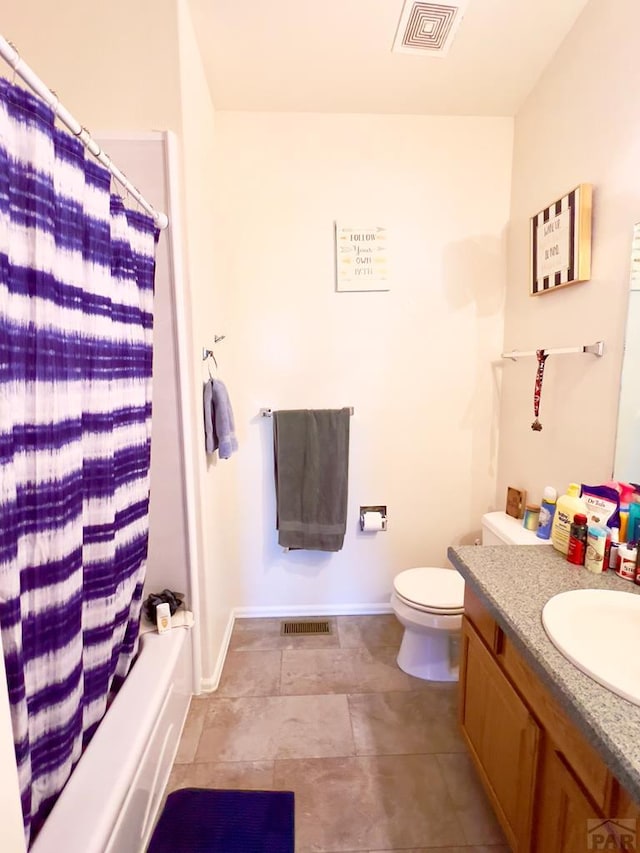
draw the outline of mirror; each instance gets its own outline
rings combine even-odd
[[[640,222],[634,226],[631,253],[631,276],[627,323],[625,337],[625,350],[622,370],[614,467],[614,478],[619,481],[640,483],[640,336],[636,333],[640,326]]]

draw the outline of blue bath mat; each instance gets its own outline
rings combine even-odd
[[[294,793],[287,791],[254,791],[186,788],[177,790],[169,794],[146,853],[294,853]]]

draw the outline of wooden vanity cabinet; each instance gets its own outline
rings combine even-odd
[[[529,711],[469,623],[465,621],[463,627],[460,717],[463,731],[472,756],[490,799],[514,853],[527,853],[530,849],[533,797],[540,737],[540,728]]]
[[[576,777],[574,771],[563,755],[550,740],[546,739],[542,754],[536,808],[536,818],[535,849],[547,853],[581,853],[589,848],[588,829],[590,822],[603,817]]]
[[[598,754],[577,729],[554,698],[531,670],[519,652],[467,585],[462,635],[460,678],[460,719],[463,736],[513,853],[580,853],[600,849],[640,850],[640,809],[610,772]],[[590,838],[589,831],[605,820],[626,819],[632,835],[637,825],[637,847],[608,837]]]

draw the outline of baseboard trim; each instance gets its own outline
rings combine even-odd
[[[372,615],[393,613],[391,605],[387,603],[378,603],[376,604],[362,604],[302,605],[259,607],[236,607],[233,612],[235,618],[296,617],[354,615]]]
[[[202,677],[200,681],[200,693],[210,693],[217,690],[222,673],[232,634],[235,618],[235,610],[231,610],[227,623],[213,672],[210,677]]]

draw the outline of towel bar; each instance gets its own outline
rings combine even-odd
[[[590,353],[598,357],[602,357],[604,353],[604,341],[600,340],[593,344],[573,347],[553,348],[546,348],[542,351],[547,355],[554,354]],[[512,350],[514,351],[501,353],[501,358],[516,360],[522,357],[535,356],[537,351],[533,350],[529,351],[522,351]]]
[[[269,418],[272,417],[273,411],[271,408],[259,408],[259,414],[263,417]],[[354,414],[354,407],[349,407],[350,416]]]

